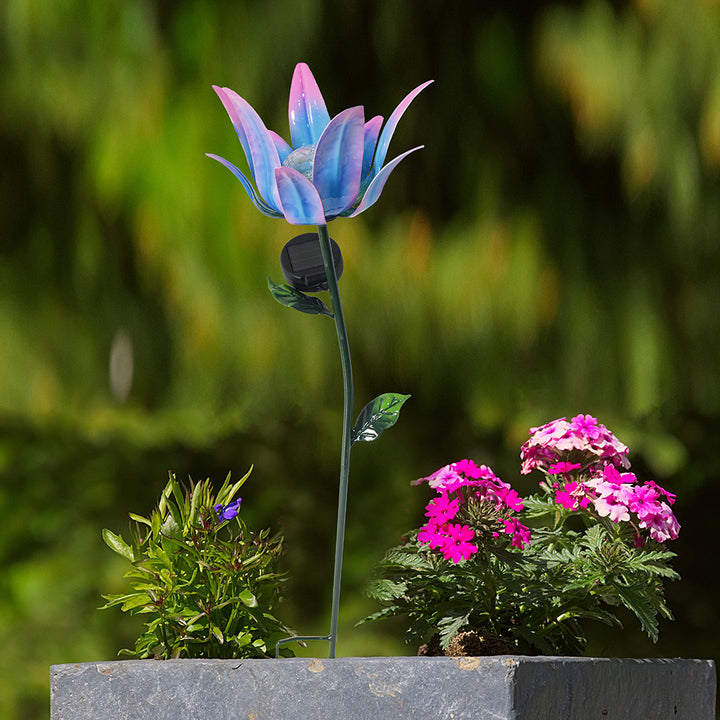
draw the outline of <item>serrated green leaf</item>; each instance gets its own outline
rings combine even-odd
[[[392,426],[397,422],[401,408],[410,396],[397,393],[386,393],[377,397],[365,406],[358,417],[352,430],[351,443],[359,441],[369,442],[377,439],[384,430]]]
[[[615,588],[623,604],[636,615],[641,624],[642,629],[655,643],[658,638],[658,625],[656,617],[656,612],[648,598],[642,593],[633,588],[624,586],[617,584]]]
[[[369,587],[367,591],[370,597],[380,602],[389,602],[397,598],[401,597],[407,588],[406,582],[398,582],[388,579],[380,579],[373,582]]]
[[[438,623],[438,627],[440,630],[440,641],[442,649],[447,649],[452,639],[468,621],[469,617],[469,613],[455,613],[441,619]]]
[[[409,568],[417,570],[428,570],[432,568],[431,563],[423,556],[414,552],[409,551],[403,548],[391,548],[386,554],[382,561],[382,565],[387,566],[398,566],[402,568]]]
[[[307,314],[323,314],[333,318],[333,314],[328,308],[323,301],[316,297],[307,295],[293,288],[289,285],[277,285],[268,277],[268,286],[274,298],[281,304]]]
[[[132,549],[123,538],[107,529],[102,530],[102,536],[104,541],[109,548],[132,562],[134,561],[134,557]]]

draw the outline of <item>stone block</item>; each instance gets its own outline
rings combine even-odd
[[[637,659],[501,656],[471,658],[419,657],[391,657],[322,659],[121,661],[58,665],[51,667],[51,720],[398,720],[427,718],[452,720],[715,720],[716,673],[711,660]]]

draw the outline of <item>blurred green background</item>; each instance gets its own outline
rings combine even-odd
[[[720,4],[715,0],[659,0],[514,3],[425,0],[223,2],[219,0],[4,0],[0,6],[0,434],[0,718],[34,719],[48,715],[48,665],[111,658],[134,638],[135,625],[114,612],[97,612],[101,592],[119,591],[123,566],[101,542],[101,528],[125,529],[128,511],[149,513],[171,469],[182,477],[223,479],[256,467],[244,490],[243,512],[254,525],[280,528],[287,534],[289,581],[284,617],[302,633],[327,633],[341,424],[341,376],[333,323],[281,308],[267,292],[266,276],[280,283],[279,250],[299,229],[258,214],[231,173],[203,155],[211,151],[243,166],[242,150],[211,84],[233,87],[287,138],[287,94],[295,62],[309,62],[332,114],[357,103],[386,117],[408,91],[430,77],[436,82],[412,104],[394,136],[389,158],[419,143],[427,147],[398,167],[377,205],[356,219],[334,221],[329,229],[344,251],[345,273],[340,284],[353,352],[357,407],[385,390],[412,394],[397,426],[372,445],[358,445],[353,452],[339,655],[415,654],[402,640],[400,625],[352,626],[373,608],[362,592],[376,560],[402,533],[419,524],[427,493],[408,482],[460,457],[473,457],[527,493],[536,479],[519,477],[518,452],[530,426],[583,411],[594,414],[630,446],[635,470],[677,492],[682,535],[673,546],[683,581],[667,588],[677,622],[663,624],[657,646],[643,639],[631,621],[622,635],[599,630],[590,650],[606,654],[717,657],[720,638],[715,599],[718,582],[714,543],[720,474]]]

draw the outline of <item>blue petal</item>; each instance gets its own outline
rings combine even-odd
[[[360,185],[363,156],[364,122],[364,112],[362,106],[344,110],[331,120],[318,142],[313,163],[313,184],[322,200],[326,218],[335,216],[352,205],[358,197]]]
[[[228,88],[223,88],[213,85],[213,89],[221,100],[225,109],[228,114],[235,129],[247,160],[251,175],[254,177],[255,173],[252,161],[252,157],[244,128],[237,111],[233,103],[232,96],[236,93]]]
[[[374,117],[365,124],[364,137],[364,148],[361,177],[364,178],[368,175],[372,164],[376,145],[383,119],[380,115]]]
[[[380,136],[377,147],[372,172],[373,176],[377,175],[384,163],[390,141],[397,125],[404,112],[415,97],[426,87],[434,81],[430,80],[419,86],[409,93],[394,110],[389,119]]]
[[[212,154],[206,153],[207,156],[218,161],[227,167],[240,181],[255,206],[263,213],[271,217],[283,217],[283,214],[278,210],[274,209],[262,200],[257,194],[249,179],[235,166],[224,158]]]
[[[280,167],[275,170],[275,175],[280,198],[280,202],[285,219],[291,224],[300,225],[318,225],[326,223],[322,202],[315,187],[307,178],[295,169],[287,167]]]
[[[289,121],[292,145],[296,149],[305,145],[316,145],[322,133],[328,124],[330,119],[323,97],[311,71],[305,63],[298,63],[293,74],[289,99]]]
[[[230,103],[236,116],[232,121],[239,123],[244,132],[247,146],[244,150],[251,160],[250,165],[258,191],[265,201],[272,206],[279,206],[279,199],[273,170],[281,165],[278,151],[271,135],[254,109],[244,99],[228,88],[223,88],[225,97]]]
[[[274,132],[275,131],[270,130],[269,132],[278,152],[280,162],[282,163],[292,151],[291,147],[281,136]]]
[[[403,159],[413,152],[420,149],[425,146],[419,146],[402,154],[394,159],[384,167],[374,178],[370,184],[359,205],[352,213],[344,214],[344,216],[353,217],[364,211],[373,205],[379,198],[386,182],[390,174]]]

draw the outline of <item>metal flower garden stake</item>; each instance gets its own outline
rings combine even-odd
[[[330,632],[325,636],[296,636],[277,644],[299,640],[325,640],[329,642],[329,656],[335,658],[351,445],[358,441],[372,441],[397,421],[400,409],[409,396],[396,393],[384,393],[367,404],[353,425],[353,388],[351,358],[337,281],[343,265],[339,250],[328,234],[327,222],[339,217],[355,217],[377,201],[389,176],[402,159],[422,146],[413,148],[384,165],[389,144],[398,122],[410,103],[431,81],[424,83],[409,93],[393,112],[383,127],[383,118],[377,115],[366,122],[362,105],[346,109],[331,119],[318,86],[308,66],[301,62],[295,68],[289,97],[289,118],[291,145],[277,134],[267,129],[258,114],[244,99],[228,88],[214,87],[232,121],[245,155],[253,181],[225,158],[209,155],[223,164],[238,178],[255,206],[268,217],[283,218],[292,225],[316,225],[318,239],[304,234],[290,241],[282,253],[283,272],[289,284],[278,285],[268,279],[269,289],[279,303],[305,313],[325,315],[334,319],[339,343],[344,384],[344,410]],[[329,290],[331,308],[310,293]]]

